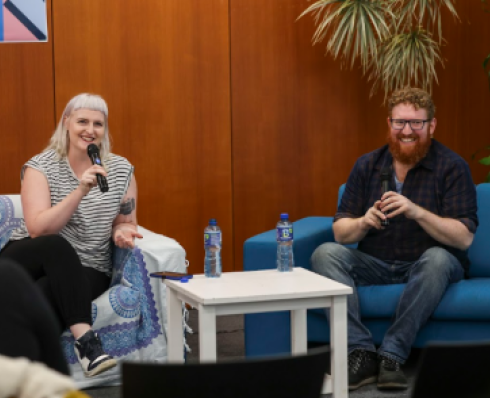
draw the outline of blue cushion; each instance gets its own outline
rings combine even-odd
[[[469,271],[470,277],[490,277],[490,247],[489,249],[490,235],[490,183],[485,183],[477,185],[477,200],[479,225],[472,244],[468,252],[470,263],[470,267]]]
[[[490,320],[490,281],[485,278],[473,278],[475,279],[463,280],[449,286],[442,299],[431,318],[436,320],[453,321],[465,321],[469,320],[488,321]],[[364,318],[390,318],[394,317],[399,300],[405,286],[405,284],[395,284],[393,285],[385,285],[363,286],[358,288],[358,293],[360,301],[361,316]],[[319,312],[323,310],[315,310],[315,312]]]
[[[21,201],[20,200],[20,195],[0,195],[0,250],[4,249],[3,248],[9,240],[11,235],[13,231],[20,226],[23,217]]]

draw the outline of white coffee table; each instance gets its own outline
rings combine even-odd
[[[269,270],[223,273],[220,278],[207,278],[203,275],[195,275],[188,283],[166,280],[168,313],[167,349],[169,362],[183,362],[182,302],[188,303],[199,310],[199,344],[201,361],[216,361],[216,315],[222,315],[256,313],[287,310],[291,311],[291,345],[293,354],[307,353],[307,333],[306,310],[312,308],[321,308],[330,307],[331,349],[331,376],[326,376],[323,393],[332,393],[335,398],[348,398],[347,349],[347,295],[353,293],[351,288],[302,268],[297,267],[291,272],[282,273],[275,270]]]

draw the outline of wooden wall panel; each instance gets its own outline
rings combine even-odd
[[[313,17],[308,16],[296,21],[297,16],[312,3],[306,0],[230,0],[232,104],[234,220],[235,230],[235,252],[237,267],[241,266],[243,242],[249,237],[274,227],[280,212],[289,212],[292,220],[314,215],[334,215],[338,186],[346,180],[355,161],[359,156],[384,144],[387,131],[383,92],[369,99],[370,86],[359,70],[341,69],[340,62],[324,56],[325,43],[312,47],[310,42],[314,29]],[[444,48],[446,69],[438,68],[439,80],[433,91],[439,122],[435,137],[465,157],[472,167],[475,181],[480,182],[489,170],[470,161],[471,153],[484,144],[490,145],[490,93],[481,66],[483,60],[490,50],[489,34],[490,16],[482,11],[478,2],[458,2],[457,7],[463,23],[457,25],[447,15],[444,22],[447,44]]]
[[[490,169],[471,160],[471,156],[479,147],[490,146],[490,92],[488,80],[482,66],[483,61],[490,52],[490,14],[483,11],[480,2],[468,1],[461,1],[456,4],[462,22],[453,21],[447,14],[444,23],[444,36],[447,42],[443,49],[443,56],[445,60],[445,68],[438,69],[439,84],[434,86],[434,99],[437,107],[436,114],[438,121],[438,126],[435,134],[437,138],[464,157],[470,165],[475,183],[483,182]],[[485,151],[478,156],[490,155],[490,151]]]
[[[139,222],[146,227],[177,239],[187,250],[192,272],[202,272],[202,231],[209,217],[216,217],[224,232],[224,270],[241,269],[243,240],[257,233],[273,228],[281,212],[288,211],[293,220],[310,215],[332,215],[335,210],[337,186],[345,181],[356,159],[363,154],[385,143],[386,127],[382,93],[369,99],[370,87],[358,69],[341,69],[339,62],[324,56],[324,44],[311,45],[314,24],[311,16],[295,19],[311,2],[307,0],[147,0],[129,4],[123,2],[87,0],[47,1],[49,17],[53,6],[53,26],[48,43],[0,44],[1,128],[4,137],[0,169],[3,192],[19,192],[19,168],[29,158],[44,148],[67,101],[80,92],[99,92],[109,103],[111,132],[114,139],[114,152],[127,157],[135,165],[139,186]],[[482,11],[479,2],[457,2],[461,24],[445,15],[444,24],[446,69],[438,68],[439,82],[434,88],[438,122],[437,138],[461,154],[469,162],[476,182],[481,182],[490,169],[471,161],[471,154],[484,145],[490,145],[490,91],[481,63],[490,50],[490,15]]]
[[[237,265],[241,259],[243,242],[249,237],[274,227],[281,212],[288,212],[292,220],[314,215],[331,215],[335,211],[337,187],[345,181],[357,157],[368,149],[380,145],[384,139],[384,132],[371,133],[366,120],[366,106],[369,102],[369,91],[357,70],[340,69],[339,63],[324,56],[324,45],[311,46],[311,39],[314,29],[312,17],[295,20],[310,3],[306,0],[231,0],[231,38],[233,165],[235,248]]]
[[[55,43],[56,101],[57,115],[59,118],[67,101],[79,92],[93,92],[101,94],[109,104],[109,124],[114,143],[114,152],[128,158],[134,165],[139,187],[138,219],[142,226],[177,239],[186,249],[192,273],[203,273],[203,230],[209,218],[215,217],[224,232],[223,268],[227,271],[233,270],[232,223],[229,48],[228,2],[220,0],[149,0],[134,2],[86,0],[54,0],[53,10]]]
[[[54,128],[54,109],[52,49],[51,12],[51,0],[46,1],[48,17],[48,43],[0,43],[0,132],[2,137],[0,164],[1,193],[20,193],[20,171],[23,164],[47,145]]]

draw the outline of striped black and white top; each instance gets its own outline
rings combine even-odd
[[[102,193],[98,186],[91,189],[89,193],[83,198],[67,225],[58,233],[69,241],[79,256],[83,266],[91,267],[103,272],[110,273],[112,266],[111,260],[112,254],[111,240],[112,236],[112,224],[120,209],[120,205],[128,189],[134,169],[127,159],[111,153],[104,165],[108,173],[107,177],[109,192]],[[22,180],[26,167],[31,167],[43,173],[47,179],[51,195],[51,205],[54,206],[60,202],[69,194],[78,187],[79,181],[72,169],[67,158],[59,159],[53,150],[48,150],[30,159],[22,168],[21,175]],[[24,220],[22,220],[21,226],[13,232],[10,240],[18,240],[29,236]]]

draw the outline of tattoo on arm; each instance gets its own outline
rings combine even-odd
[[[135,199],[133,198],[128,198],[127,200],[122,203],[121,202],[120,210],[120,214],[127,215],[131,214],[134,209],[135,209]]]

